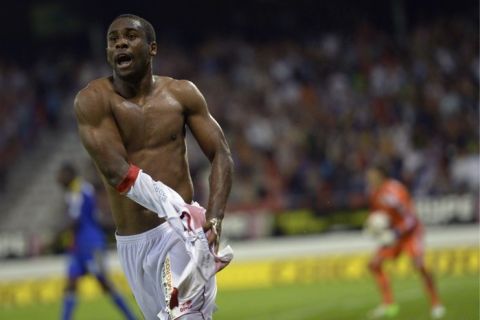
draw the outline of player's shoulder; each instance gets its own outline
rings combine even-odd
[[[76,102],[80,102],[97,101],[103,98],[107,94],[112,91],[112,86],[111,82],[108,77],[104,77],[90,81],[87,85],[78,92],[75,98]]]
[[[407,188],[401,181],[394,179],[390,179],[388,182],[388,184],[389,188],[393,189],[397,191],[406,191],[407,189]]]
[[[384,181],[381,187],[383,189],[393,189],[399,187],[400,182],[398,180],[394,179],[388,179]]]
[[[160,85],[165,88],[172,95],[179,101],[183,104],[187,104],[188,105],[199,101],[203,99],[203,97],[201,93],[197,87],[192,81],[183,79],[176,79],[168,77],[157,77],[164,83]]]
[[[388,179],[390,180],[386,181],[384,187],[382,188],[384,192],[382,193],[393,195],[398,198],[402,198],[408,197],[409,193],[407,188],[401,181],[394,179]]]
[[[108,97],[113,91],[113,88],[111,82],[108,77],[96,79],[88,83],[85,87],[80,90],[75,97],[74,104],[74,108],[77,115],[82,114],[91,114],[92,116],[104,110],[107,105]]]

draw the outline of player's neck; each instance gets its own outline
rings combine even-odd
[[[120,77],[114,73],[113,76],[113,84],[115,91],[125,98],[128,99],[145,96],[149,94],[153,88],[154,82],[154,76],[150,67],[145,74],[141,77],[137,79],[126,79]]]

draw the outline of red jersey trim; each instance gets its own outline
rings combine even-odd
[[[130,165],[128,172],[124,179],[116,186],[116,190],[121,193],[123,193],[127,192],[134,183],[138,175],[140,170],[138,167],[134,165]]]

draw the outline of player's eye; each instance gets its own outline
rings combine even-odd
[[[130,34],[127,36],[129,40],[133,40],[137,38],[137,35],[135,34]]]

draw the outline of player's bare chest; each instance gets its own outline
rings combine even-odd
[[[139,101],[133,101],[125,99],[116,99],[112,103],[112,110],[118,128],[126,145],[138,146],[141,140],[143,145],[154,147],[175,140],[181,133],[184,129],[185,122],[183,108],[178,101],[167,95],[162,95]]]

